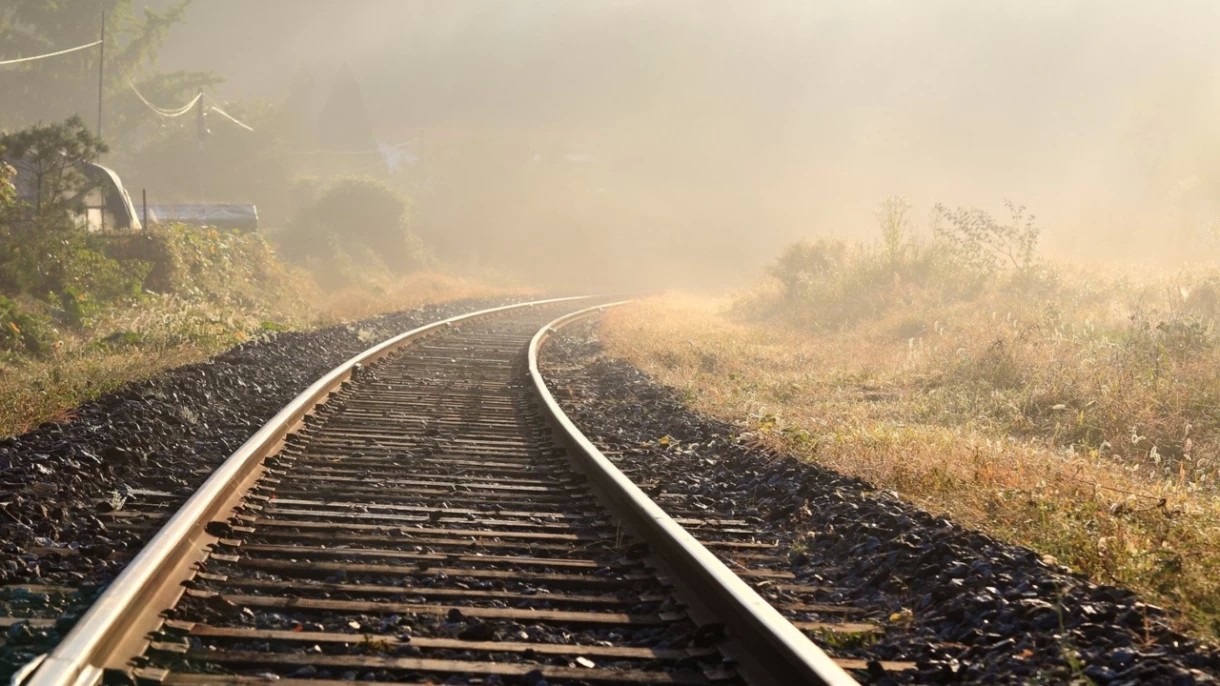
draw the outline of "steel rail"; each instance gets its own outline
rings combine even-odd
[[[579,430],[561,409],[542,377],[538,364],[540,349],[549,336],[563,326],[629,300],[580,310],[554,320],[534,336],[528,350],[529,375],[543,411],[561,441],[567,444],[569,456],[588,478],[593,489],[615,515],[619,517],[650,545],[651,554],[667,567],[676,584],[674,591],[693,610],[722,624],[741,650],[731,656],[739,661],[738,668],[752,683],[849,685],[857,683],[853,678],[655,503],[624,474]]]
[[[138,654],[143,648],[127,652],[126,647],[148,645],[148,634],[161,623],[160,617],[149,618],[146,607],[171,607],[186,589],[176,583],[181,574],[204,555],[204,547],[219,539],[205,530],[210,522],[227,517],[236,507],[247,486],[261,475],[263,458],[282,445],[284,438],[362,366],[377,360],[413,340],[462,321],[521,308],[585,299],[589,296],[541,300],[492,308],[444,319],[391,338],[343,362],[296,397],[221,464],[107,588],[57,647],[18,672],[12,683],[33,686],[91,686],[100,682],[115,652],[122,650],[127,654]]]

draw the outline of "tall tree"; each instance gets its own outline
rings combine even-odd
[[[103,135],[114,143],[129,138],[133,130],[157,115],[147,110],[128,86],[128,74],[134,79],[154,66],[158,52],[171,28],[181,21],[191,0],[178,0],[161,11],[146,8],[137,13],[132,0],[6,0],[0,4],[0,45],[6,58],[42,54],[87,43],[99,39],[103,11],[106,18],[106,41],[103,95],[105,106]],[[0,129],[12,130],[48,121],[59,121],[75,115],[96,127],[100,49],[94,48],[56,57],[0,68],[0,93],[4,93],[4,107],[0,109]],[[192,96],[200,87],[220,81],[216,76],[204,73],[176,73],[148,78],[139,84],[149,98],[160,99],[165,106],[181,102],[184,96]]]
[[[0,292],[24,292],[40,295],[61,290],[68,281],[71,262],[78,252],[83,235],[73,216],[73,211],[80,209],[82,196],[92,185],[84,171],[85,164],[106,150],[106,146],[94,135],[80,118],[74,116],[61,123],[36,126],[0,136],[0,158],[19,172],[18,181],[0,224]]]
[[[321,108],[318,122],[319,130],[318,139],[323,149],[337,151],[376,151],[376,144],[367,107],[360,87],[348,66],[344,65],[338,72],[329,95]],[[349,156],[346,160],[337,158],[332,162],[339,168],[346,164],[350,167],[347,171],[367,168],[378,159],[376,153],[368,156]]]

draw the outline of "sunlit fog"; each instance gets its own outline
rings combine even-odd
[[[1141,259],[1176,265],[1210,243],[1220,209],[1219,55],[1214,42],[1220,7],[1206,3],[1072,2],[402,2],[395,0],[209,0],[192,3],[164,36],[159,58],[129,65],[140,74],[207,71],[210,91],[255,124],[253,135],[216,121],[202,151],[194,141],[156,154],[140,144],[192,126],[135,113],[109,143],[126,184],[175,201],[254,202],[272,233],[292,217],[302,182],[358,173],[380,177],[410,200],[410,225],[428,251],[446,261],[528,275],[558,284],[626,287],[731,285],[749,277],[791,239],[824,236],[872,237],[876,203],[893,194],[910,199],[915,228],[925,231],[933,204],[1001,210],[1004,199],[1028,207],[1041,224],[1046,252],[1082,260]],[[258,159],[204,159],[232,147]],[[163,107],[178,107],[190,94],[165,90]],[[71,111],[23,111],[26,120],[71,115]],[[129,91],[112,95],[113,106],[138,107]],[[257,169],[262,183],[245,183]]]

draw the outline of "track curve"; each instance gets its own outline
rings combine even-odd
[[[577,307],[577,299],[560,299],[484,311],[423,327],[376,346],[337,368],[302,394],[237,451],[165,526],[25,683],[43,685],[135,680],[171,684],[321,684],[356,679],[374,682],[539,683],[855,683],[688,534],[628,481],[605,470],[562,416],[537,372],[536,352],[554,318]],[[731,534],[746,522],[697,522]]]

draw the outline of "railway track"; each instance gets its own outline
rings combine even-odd
[[[323,684],[356,679],[375,682],[767,684],[854,683],[843,668],[862,669],[863,663],[831,660],[804,633],[870,632],[837,609],[791,602],[802,590],[784,569],[784,553],[755,538],[749,521],[677,509],[665,513],[598,452],[562,414],[537,372],[537,351],[550,331],[589,303],[578,298],[487,310],[418,329],[376,346],[320,379],[238,450],[173,516],[135,512],[124,525],[165,525],[54,651],[21,672],[14,681],[33,685],[139,681],[169,684]],[[750,589],[762,582],[779,611]]]

